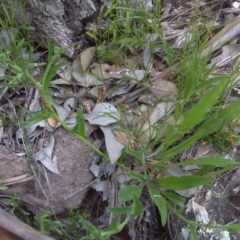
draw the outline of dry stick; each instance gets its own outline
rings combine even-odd
[[[26,224],[22,222],[14,216],[11,215],[5,211],[0,208],[0,226],[8,231],[13,233],[19,237],[26,240],[55,240],[49,236],[43,235],[38,231]]]

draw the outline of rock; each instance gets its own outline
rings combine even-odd
[[[39,195],[41,199],[46,199],[46,197],[51,204],[48,210],[57,214],[64,212],[70,209],[75,209],[79,207],[85,196],[87,192],[88,188],[84,189],[93,179],[94,177],[92,173],[90,173],[89,169],[92,161],[91,157],[91,149],[80,141],[80,140],[73,136],[64,129],[58,128],[53,135],[55,139],[55,145],[53,155],[57,156],[57,162],[58,168],[60,175],[51,172],[46,169],[48,181],[50,185],[51,190],[43,174],[40,178],[40,186],[39,190],[41,194]],[[69,196],[77,192],[79,192],[71,197]],[[43,190],[44,194],[42,193],[41,189]]]
[[[10,149],[9,149],[2,145],[0,145],[0,180],[4,180],[15,177],[25,174],[30,174],[30,171],[28,162],[25,156],[18,156]]]
[[[89,170],[92,161],[91,156],[92,150],[75,137],[62,128],[58,128],[54,133],[55,143],[53,154],[58,157],[57,164],[60,175],[51,172],[46,170],[47,179],[41,165],[39,164],[34,168],[38,180],[33,180],[30,182],[21,184],[21,188],[17,188],[15,184],[14,187],[7,190],[8,194],[16,193],[27,200],[35,204],[26,204],[27,209],[36,214],[39,210],[48,210],[53,214],[57,214],[62,213],[70,209],[75,209],[79,207],[85,196],[89,188],[84,188],[95,178]],[[3,146],[0,146],[0,155],[1,161],[0,172],[1,179],[5,179],[11,177],[31,172],[26,158],[16,156]],[[70,196],[75,193],[76,195]]]

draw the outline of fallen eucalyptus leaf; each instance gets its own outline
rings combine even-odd
[[[227,42],[231,40],[233,37],[237,36],[240,32],[240,15],[233,20],[233,21],[228,24],[219,32],[208,42],[205,49],[201,52],[199,56],[200,58],[204,58],[206,55],[210,54],[218,49]]]
[[[99,79],[103,80],[106,79],[111,78],[111,74],[110,76],[109,71],[111,71],[111,66],[105,63],[100,64],[96,63],[95,63],[90,66],[91,71],[95,77],[96,76]]]
[[[57,70],[57,74],[63,79],[67,82],[71,82],[72,78],[72,68],[69,64],[68,66],[61,67]],[[64,62],[68,61],[67,60],[66,58],[60,58],[58,62],[56,63],[58,64]]]
[[[187,213],[191,212],[192,210],[195,216],[196,220],[196,221],[201,223],[208,224],[210,220],[208,216],[208,214],[205,208],[206,207],[204,207],[200,205],[195,201],[195,197],[191,198],[188,202],[186,207],[188,208],[184,211]]]
[[[98,192],[102,192],[103,194],[103,201],[107,200],[109,198],[109,194],[108,183],[105,181],[98,180],[97,182],[92,185],[92,189],[93,188]]]
[[[142,81],[145,75],[146,75],[146,71],[144,70],[133,70],[135,71],[130,71],[128,75],[125,76],[129,76],[127,77],[131,78],[131,82],[134,83]]]
[[[116,173],[116,179],[118,182],[120,186],[120,188],[122,188],[127,185],[127,181],[128,183],[132,178],[126,170],[122,168],[118,167]]]
[[[86,49],[80,54],[81,63],[83,70],[86,70],[89,66],[96,52],[96,47],[90,47]]]
[[[96,104],[91,113],[88,113],[84,114],[84,119],[89,121],[90,124],[98,125],[102,126],[106,126],[112,123],[116,123],[120,118],[120,115],[116,108],[111,104],[110,103],[102,102],[97,104]]]
[[[161,98],[170,94],[176,94],[177,92],[177,88],[175,84],[169,81],[168,81],[161,79],[157,79],[157,80],[152,83],[153,84],[148,84],[148,88],[151,92],[155,94],[157,98]]]
[[[172,102],[161,102],[163,103],[158,103],[155,107],[149,118],[144,124],[141,129],[142,134],[139,139],[139,142],[146,144],[148,144],[150,140],[154,138],[155,137],[157,133],[151,126],[153,125],[160,119],[167,114],[171,113],[174,109],[174,103]]]
[[[115,124],[111,124],[113,125],[104,126],[100,126],[100,127],[103,132],[105,137],[105,141],[106,147],[111,164],[113,164],[118,160],[121,155],[121,151],[124,147],[124,145],[120,143],[116,140],[115,136],[112,130],[117,127],[116,126]]]
[[[52,154],[54,146],[54,139],[53,135],[51,135],[48,141],[48,143],[46,147],[42,147],[40,151],[37,152],[34,156],[36,160],[37,161],[41,161],[42,164],[49,170],[54,173],[60,174],[59,173],[57,166],[57,158],[55,155],[52,159]]]
[[[72,75],[73,77],[76,81],[81,83],[83,78],[84,78],[84,70],[82,66],[80,56],[79,56],[73,61],[72,66]]]

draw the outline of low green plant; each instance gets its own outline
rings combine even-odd
[[[14,195],[10,196],[9,198],[5,198],[3,202],[6,204],[9,204],[11,207],[9,211],[11,214],[15,215],[19,214],[25,217],[26,217],[26,218],[28,222],[28,218],[30,214],[26,210],[23,205],[23,200],[19,198]]]
[[[188,220],[182,214],[186,200],[174,192],[188,189],[202,185],[209,186],[216,175],[236,167],[240,166],[240,161],[227,161],[219,157],[212,157],[195,159],[179,162],[174,160],[178,155],[198,142],[216,133],[221,135],[232,121],[240,117],[240,100],[234,102],[223,108],[222,99],[229,86],[233,82],[231,74],[222,77],[218,77],[208,80],[208,76],[214,68],[207,69],[208,57],[200,58],[199,49],[204,49],[206,39],[200,38],[200,32],[194,31],[195,36],[192,40],[194,44],[199,44],[194,49],[184,48],[174,80],[179,86],[179,94],[175,99],[174,124],[168,125],[166,116],[161,130],[156,126],[150,126],[160,134],[146,146],[142,146],[139,150],[124,149],[121,157],[117,164],[128,172],[133,179],[129,185],[119,190],[118,196],[119,200],[125,203],[125,207],[109,208],[107,209],[116,216],[108,228],[98,228],[86,220],[86,216],[81,216],[76,212],[71,212],[68,232],[79,227],[78,223],[82,224],[89,233],[81,239],[106,239],[122,230],[129,222],[133,218],[142,214],[144,210],[140,198],[144,190],[148,191],[151,199],[156,205],[161,215],[162,226],[166,225],[169,210],[187,223],[194,237],[197,238],[195,230],[197,226],[232,230],[238,230],[240,225],[217,226],[210,224],[205,225]],[[52,116],[65,128],[80,140],[89,146],[106,160],[107,156],[89,142],[86,138],[85,134],[83,113],[80,108],[77,112],[77,125],[71,130],[58,116],[51,105],[52,100],[49,90],[51,86],[51,79],[55,76],[58,69],[69,64],[69,62],[56,64],[61,55],[63,50],[55,46],[48,39],[48,61],[41,63],[33,63],[32,56],[34,49],[29,44],[28,40],[21,38],[19,31],[11,31],[7,25],[5,29],[12,40],[10,45],[0,45],[0,62],[8,67],[11,73],[3,78],[8,81],[0,85],[11,88],[24,87],[32,87],[38,90],[49,111],[37,112],[24,123],[20,122],[21,126],[29,125]],[[129,52],[135,47],[138,51],[145,46],[144,38],[146,33],[154,33],[158,31],[160,42],[155,44],[165,51],[165,62],[171,66],[180,56],[164,39],[164,35],[159,26],[159,19],[160,8],[158,4],[153,16],[141,8],[132,9],[128,6],[124,7],[116,1],[106,12],[102,12],[101,18],[107,22],[107,27],[100,33],[86,33],[95,40],[98,50],[99,61],[120,62],[125,60]],[[35,220],[43,234],[57,233],[62,236],[61,222],[57,220],[50,220],[48,211],[35,216]],[[202,168],[190,176],[166,176],[161,178],[153,177],[150,172],[162,172],[169,167],[180,166],[190,166],[198,164]],[[38,82],[33,76],[32,71],[35,67],[44,68],[44,73]],[[136,165],[142,167],[143,173],[134,172],[129,164],[128,158]],[[23,49],[28,49],[31,56],[21,62]],[[13,213],[18,206],[13,198]],[[9,17],[9,21],[13,26],[12,17]],[[5,24],[1,18],[0,25]],[[153,154],[149,154],[149,150],[153,150]],[[158,1],[154,1],[156,5]]]
[[[46,211],[44,211],[39,214],[34,216],[35,222],[35,224],[39,229],[42,234],[47,235],[51,234],[52,235],[56,233],[61,236],[63,235],[63,233],[60,227],[61,227],[61,222],[58,220],[52,220],[49,218],[50,212]]]
[[[104,62],[121,63],[126,62],[128,56],[132,55],[134,53],[140,52],[146,43],[146,33],[154,33],[156,28],[157,30],[160,26],[156,20],[160,13],[160,8],[159,6],[154,9],[154,13],[149,13],[143,6],[139,6],[135,8],[130,7],[128,1],[112,1],[111,6],[107,10],[103,7],[101,8],[98,20],[98,22],[92,25],[86,33],[89,36],[94,40],[97,47],[97,57],[100,62]]]
[[[7,188],[7,187],[4,182],[5,181],[0,181],[0,190],[6,190]]]
[[[183,213],[186,203],[186,199],[174,192],[194,188],[202,185],[209,187],[215,176],[234,168],[240,166],[240,159],[233,161],[227,161],[223,158],[215,156],[188,160],[181,162],[176,161],[177,157],[186,150],[198,143],[210,139],[215,135],[220,141],[215,142],[218,146],[218,150],[225,150],[228,143],[230,145],[227,132],[229,124],[240,117],[240,99],[223,108],[223,101],[230,88],[233,83],[235,73],[231,73],[222,77],[208,78],[216,66],[208,67],[209,59],[207,55],[201,57],[200,52],[205,48],[208,36],[203,36],[201,32],[196,29],[193,33],[193,38],[187,44],[195,48],[188,47],[184,48],[177,68],[175,72],[175,77],[172,81],[176,82],[179,88],[179,93],[175,100],[174,123],[170,125],[167,122],[168,115],[163,121],[161,130],[156,126],[150,126],[158,133],[155,139],[146,146],[142,146],[137,150],[131,150],[127,147],[122,151],[122,155],[117,164],[128,172],[132,179],[129,185],[119,190],[118,195],[118,199],[125,203],[124,207],[108,208],[109,212],[113,213],[115,217],[109,227],[105,228],[99,228],[82,218],[79,220],[90,233],[84,239],[99,239],[104,240],[123,229],[127,225],[131,218],[141,215],[144,209],[140,200],[144,190],[148,190],[151,199],[157,206],[161,216],[162,226],[166,225],[169,211],[175,214],[182,220],[187,223],[194,239],[198,239],[196,232],[196,227],[201,227],[222,229],[226,229],[230,231],[237,231],[240,225],[236,224],[225,226],[217,226],[210,223],[206,224],[197,223],[184,217]],[[117,8],[117,5],[112,5],[103,16],[118,16],[102,36],[105,34],[111,37],[104,39],[104,46],[107,46],[106,42],[112,42],[121,47],[121,42],[124,35],[129,41],[129,32],[133,33],[135,39],[140,36],[134,32],[128,18],[121,18],[125,14],[132,19],[132,24],[135,19],[128,7]],[[174,176],[152,177],[151,172],[160,173],[170,167],[185,166],[190,166],[193,165],[198,165],[202,168],[190,176]],[[173,54],[176,54],[164,40],[162,33],[158,31],[159,37],[164,42],[155,44],[166,51],[165,60],[169,65],[176,63],[171,59],[176,59]],[[108,60],[108,52],[100,44],[101,56],[101,60]],[[137,173],[132,170],[132,165],[139,166],[143,169],[143,173]],[[147,33],[152,33],[149,28],[143,28]],[[126,24],[120,23],[121,19],[126,20]],[[139,46],[142,47],[145,43],[139,41]],[[149,154],[150,149],[154,149],[153,153]],[[133,13],[138,13],[135,8]],[[223,139],[219,137],[224,135]],[[121,41],[114,41],[117,39]]]

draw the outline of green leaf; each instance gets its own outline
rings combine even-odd
[[[29,119],[25,120],[23,121],[25,122],[21,123],[21,126],[30,126],[43,120],[45,120],[53,116],[53,113],[52,113],[48,111],[38,111],[40,112],[35,112],[30,114],[34,116]]]
[[[192,224],[188,224],[190,230],[194,240],[199,240],[198,235],[196,231],[196,227]]]
[[[157,206],[161,216],[161,221],[163,227],[166,224],[167,220],[167,209],[166,200],[158,193],[160,193],[159,189],[156,189],[153,185],[149,183],[147,186],[149,190],[150,196],[152,200],[156,205]]]
[[[107,209],[108,211],[113,213],[116,214],[124,214],[128,212],[130,212],[130,211],[132,208],[132,206],[128,206],[124,207],[108,207]]]
[[[140,201],[138,197],[133,193],[133,202],[131,214],[132,216],[133,217],[141,215],[142,211],[143,211],[141,202]]]
[[[141,174],[133,171],[129,169],[127,170],[131,178],[132,177],[134,179],[139,180],[137,181],[144,182],[145,181],[145,177]]]
[[[188,66],[188,73],[186,77],[186,82],[183,93],[184,101],[185,102],[187,102],[194,91],[195,90],[196,76],[196,69],[192,68],[193,67],[189,68]]]
[[[175,122],[177,122],[177,121],[180,117],[182,113],[182,104],[179,102],[175,102],[174,118]]]
[[[185,205],[185,201],[186,202],[185,198],[182,197],[173,193],[167,192],[163,192],[162,194],[171,201],[176,204],[182,207],[186,206]]]
[[[224,76],[222,77],[217,77],[209,79],[206,80],[202,82],[197,86],[197,90],[200,91],[204,88],[212,86],[217,84],[223,80],[228,79],[228,77]]]
[[[202,121],[207,113],[210,111],[222,94],[224,90],[229,82],[229,79],[224,79],[215,86],[205,94],[204,94],[200,100],[186,115],[179,126],[178,127],[178,131],[186,133],[186,132],[194,127]]]
[[[197,176],[201,176],[204,175],[209,172],[215,169],[215,166],[208,165],[204,165],[203,167],[193,174],[193,175]]]
[[[89,36],[95,40],[96,43],[98,40],[98,39],[96,35],[90,32],[86,31],[85,33]]]
[[[141,161],[142,159],[142,154],[139,152],[131,150],[127,148],[125,148],[124,151],[125,153],[136,158],[137,159]]]
[[[111,223],[109,227],[109,228],[113,229],[117,229],[119,224],[119,217],[118,216],[114,218]]]
[[[131,193],[133,193],[139,197],[142,192],[142,190],[144,185],[142,184],[138,185],[133,185],[125,186],[125,187],[120,189],[118,194],[119,196],[120,201],[124,201],[123,202],[133,199],[133,194]]]
[[[198,141],[202,136],[204,132],[204,130],[200,130],[202,131],[199,131],[177,146],[172,148],[165,152],[161,155],[161,161],[166,161],[172,158],[179,153],[183,152],[186,149],[190,147]]]
[[[85,124],[83,113],[83,109],[82,108],[78,108],[77,113],[76,120],[76,124],[72,130],[74,133],[78,133],[81,137],[86,139]]]
[[[48,88],[50,84],[51,79],[56,75],[58,69],[62,67],[66,66],[70,64],[69,62],[62,62],[54,66],[49,67],[49,65],[45,73],[43,78],[42,87],[43,91],[46,91]]]
[[[232,121],[240,116],[240,100],[238,100],[230,104],[226,107],[220,110],[214,114],[204,122],[201,126],[199,130],[203,130],[205,131],[203,135],[203,137],[204,137],[210,134],[219,130],[228,124]]]
[[[156,179],[156,182],[162,186],[167,188],[171,190],[183,190],[192,188],[197,186],[204,185],[209,183],[213,180],[211,177],[195,176],[184,176],[180,177],[172,176],[167,176],[169,177],[160,178]]]
[[[131,170],[131,169],[127,167],[123,164],[119,162],[118,165],[120,167],[121,167],[127,171],[130,176],[134,179],[139,180],[137,181],[142,182],[146,181],[145,176],[140,173],[135,172]]]
[[[80,216],[80,217],[79,221],[83,224],[84,228],[90,232],[91,233],[95,235],[95,236],[99,234],[99,229],[97,228],[91,223]]]
[[[180,132],[176,129],[174,125],[170,126],[169,126],[166,132],[165,138],[163,144],[162,142],[161,146],[164,146],[165,149],[169,147],[173,143],[178,140],[182,137],[183,137],[184,133]]]
[[[240,162],[238,162],[231,160],[218,157],[205,157],[207,158],[202,158],[191,160],[186,161],[179,163],[174,163],[170,166],[182,166],[199,165],[211,165],[217,167],[217,166],[220,167],[236,166],[240,166]]]

